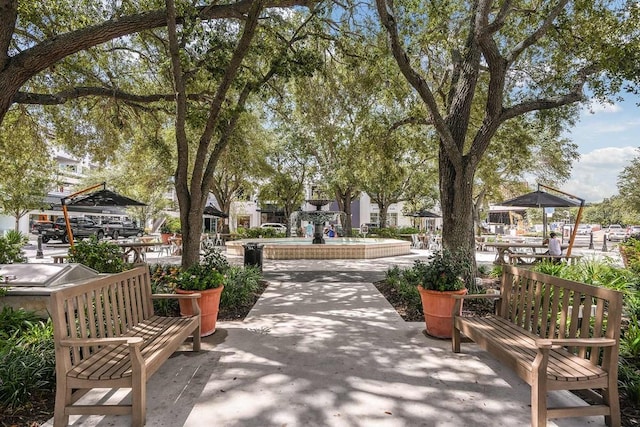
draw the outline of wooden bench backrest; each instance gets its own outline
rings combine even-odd
[[[585,338],[589,337],[608,338],[619,340],[622,309],[622,292],[572,281],[522,268],[505,265],[503,271],[501,290],[502,297],[498,315],[542,338]],[[583,358],[587,358],[599,366],[600,352],[584,348],[568,349]]]
[[[153,315],[153,309],[148,267],[144,266],[123,272],[97,278],[84,283],[63,288],[52,292],[50,308],[54,329],[54,339],[57,343],[60,339],[76,338],[100,338],[121,336],[137,324]],[[94,347],[74,347],[70,349],[56,346],[56,363],[63,363],[67,369],[76,364],[98,349]]]

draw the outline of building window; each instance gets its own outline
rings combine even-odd
[[[247,229],[251,227],[251,217],[248,215],[238,215],[236,218],[236,227],[239,228],[245,228]]]

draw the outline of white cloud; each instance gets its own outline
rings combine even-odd
[[[624,167],[628,165],[631,160],[639,155],[636,147],[626,146],[628,147],[614,147],[600,148],[581,155],[580,160],[574,164],[571,179],[561,186],[563,190],[584,199],[588,202],[598,202],[604,199],[612,196],[618,194],[617,185],[617,178]]]
[[[595,114],[600,113],[617,113],[623,111],[621,104],[603,103],[596,100],[592,100],[589,105],[585,108],[586,112]]]

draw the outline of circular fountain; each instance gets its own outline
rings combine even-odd
[[[364,259],[406,255],[410,253],[410,242],[401,240],[376,238],[359,238],[339,237],[324,239],[323,227],[326,222],[333,221],[346,214],[341,211],[334,211],[322,210],[331,200],[317,198],[306,201],[317,209],[311,211],[302,211],[294,212],[291,217],[291,229],[295,229],[302,220],[314,224],[314,234],[313,239],[303,238],[282,238],[260,239],[260,242],[263,246],[263,258],[268,259],[282,260],[291,259]],[[227,254],[242,256],[244,252],[243,244],[256,242],[253,238],[226,242]]]

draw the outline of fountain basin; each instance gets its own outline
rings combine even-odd
[[[276,260],[297,259],[366,259],[396,256],[410,254],[410,242],[401,240],[376,238],[348,238],[325,238],[326,244],[312,244],[312,239],[298,238],[246,239],[226,242],[227,254],[232,255],[243,256],[244,252],[243,245],[249,243],[258,243],[263,245],[263,258]]]

